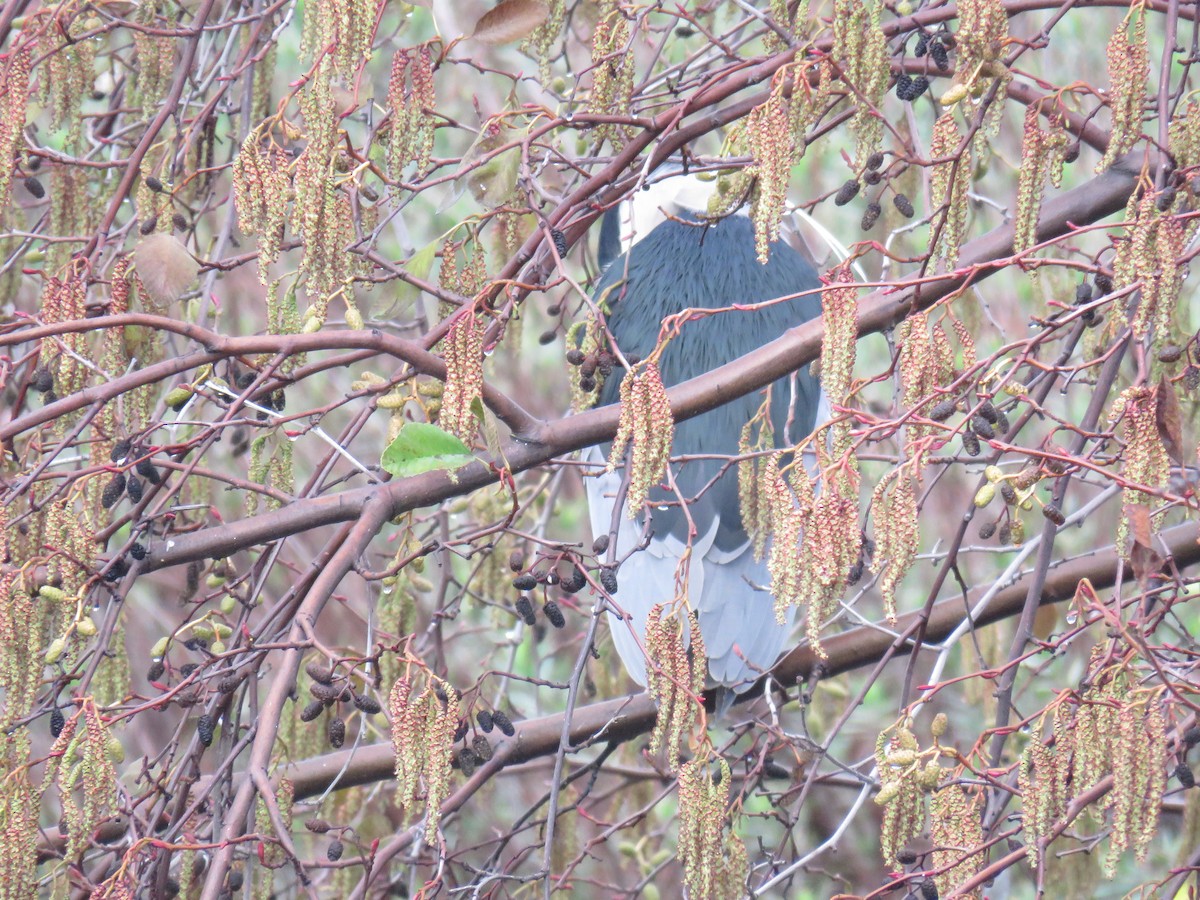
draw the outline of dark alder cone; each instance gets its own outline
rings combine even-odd
[[[986,419],[980,415],[974,415],[971,420],[971,424],[974,431],[983,439],[991,439],[995,437],[995,433],[991,423]]]
[[[978,411],[978,415],[985,421],[991,424],[997,423],[998,417],[998,412],[991,400],[985,400],[980,405]]]
[[[213,717],[209,714],[205,713],[198,718],[197,725],[197,734],[201,743],[206,747],[210,747],[214,736],[214,731],[215,727]]]
[[[1086,281],[1081,283],[1076,287],[1075,300],[1075,306],[1083,305],[1091,301],[1093,296],[1091,287]]]
[[[165,672],[165,664],[161,661],[153,661],[149,667],[147,673],[147,680],[153,682],[159,681]]]
[[[159,178],[152,176],[148,176],[145,180],[146,186],[152,191],[156,193],[161,193],[164,189],[164,185]]]
[[[332,683],[333,677],[333,673],[330,668],[314,660],[309,662],[304,669],[312,680],[324,685],[328,685]]]
[[[925,76],[921,75],[913,79],[910,92],[911,96],[907,99],[911,101],[917,99],[927,91],[929,87],[929,81]]]
[[[998,539],[1000,544],[1006,546],[1010,544],[1012,536],[1010,523],[1006,522],[1000,525]]]
[[[513,586],[516,590],[524,592],[534,589],[537,585],[537,577],[531,573],[525,573],[516,577],[513,581]]]
[[[878,184],[883,180],[883,176],[880,172],[873,170],[867,170],[863,175],[863,179],[866,184],[873,186]]]
[[[1056,505],[1050,504],[1046,504],[1042,509],[1043,516],[1057,526],[1061,526],[1065,524],[1066,518],[1062,511]]]
[[[140,543],[135,543],[130,547],[129,554],[132,558],[139,561],[144,559],[148,553],[147,549]]]
[[[980,539],[987,540],[994,536],[997,527],[995,522],[986,522],[980,526],[978,533]]]
[[[1174,187],[1167,185],[1160,194],[1156,201],[1156,207],[1159,212],[1167,212],[1174,203],[1176,196],[1176,191]]]
[[[939,894],[935,881],[931,879],[927,879],[920,884],[920,889],[922,900],[938,900]]]
[[[566,579],[561,582],[561,588],[565,593],[570,594],[576,593],[585,587],[587,583],[586,575],[576,566],[572,570],[571,575]]]
[[[566,352],[566,361],[573,366],[579,366],[583,363],[585,356],[582,351],[577,348],[572,348]]]
[[[1065,164],[1070,164],[1075,162],[1078,158],[1080,154],[1081,142],[1076,140],[1069,145],[1063,156],[1063,160]]]
[[[144,236],[151,234],[156,230],[158,222],[158,216],[156,215],[142,222],[139,227],[139,232]]]
[[[315,818],[305,822],[306,829],[313,833],[320,834],[327,833],[332,827],[331,823],[323,819]]]
[[[1200,742],[1200,726],[1194,725],[1186,730],[1182,737],[1183,742],[1189,749]]]
[[[188,228],[188,223],[185,217],[179,213],[174,213],[172,216],[172,223],[175,230],[180,231],[186,231]]]
[[[930,42],[930,36],[926,33],[922,32],[918,37],[914,50],[915,57],[923,57],[927,54]]]
[[[50,717],[50,732],[52,737],[58,738],[65,726],[65,719],[64,715],[60,709],[56,708],[52,710]]]
[[[459,719],[453,739],[451,743],[456,743],[463,740],[467,735],[469,728],[469,723],[468,719],[464,717]]]
[[[849,569],[846,581],[848,586],[855,586],[861,579],[865,570],[865,560],[860,557]]]
[[[844,206],[853,200],[860,190],[860,183],[854,179],[850,179],[843,184],[835,196],[834,203],[838,206]]]
[[[1193,365],[1188,365],[1185,369],[1183,375],[1183,382],[1186,389],[1190,392],[1194,392],[1200,385],[1200,367]]]
[[[375,715],[381,712],[381,706],[377,700],[369,695],[353,693],[353,702],[354,706],[366,715]]]
[[[536,619],[532,603],[527,596],[521,595],[517,600],[515,606],[515,610],[518,616],[523,619],[526,625],[530,626],[534,625]]]
[[[314,698],[327,703],[331,703],[339,698],[342,692],[340,687],[318,683],[314,683],[309,686],[310,693]]]
[[[180,676],[185,679],[195,672],[199,668],[199,664],[195,663],[190,663],[183,665],[180,669]]]
[[[465,748],[458,755],[457,760],[459,767],[468,778],[474,773],[479,761],[475,753],[470,748]]]
[[[929,48],[929,53],[940,70],[947,71],[949,67],[948,51],[944,45],[938,41],[933,41]]]
[[[995,424],[996,431],[1000,434],[1006,434],[1010,429],[1010,424],[1004,412],[1000,410],[997,410],[997,418]]]
[[[39,179],[31,175],[24,178],[24,186],[33,197],[40,200],[44,198],[46,192],[44,187]]]
[[[41,366],[36,369],[33,375],[32,381],[32,385],[37,392],[44,394],[51,392],[54,385],[53,376],[49,368],[45,366]]]
[[[116,558],[111,563],[104,576],[106,581],[111,582],[116,582],[127,574],[129,567],[127,562],[122,558]]]
[[[346,733],[345,722],[340,718],[335,716],[330,718],[327,728],[327,735],[330,745],[335,748],[339,748],[344,744]]]
[[[1177,766],[1174,773],[1175,777],[1184,789],[1189,789],[1195,786],[1195,777],[1192,771],[1186,762],[1180,762]]]
[[[149,459],[144,458],[135,463],[135,468],[136,472],[152,484],[156,485],[160,483],[160,477],[157,470]]]
[[[599,579],[604,590],[610,594],[616,594],[618,590],[618,583],[616,569],[610,566],[602,566],[599,572]]]
[[[1015,489],[1011,483],[1007,481],[1003,481],[1000,485],[1000,492],[1005,503],[1009,505],[1015,505],[1017,502],[1017,497]]]
[[[1093,282],[1099,292],[1103,295],[1107,295],[1113,291],[1113,282],[1110,276],[1104,273],[1097,273],[1093,278]]]
[[[132,448],[132,442],[128,439],[122,439],[115,444],[110,452],[110,461],[117,463],[121,462],[129,455]]]
[[[981,447],[979,438],[972,430],[968,429],[963,432],[962,439],[963,446],[968,455],[972,457],[978,456],[981,451]]]
[[[1039,481],[1041,476],[1037,467],[1033,466],[1028,466],[1019,472],[1012,480],[1015,487],[1020,489],[1025,490],[1031,487]]]
[[[899,851],[896,855],[897,861],[904,865],[910,865],[916,862],[918,857],[916,853],[910,849],[906,848]]]
[[[1178,360],[1182,354],[1182,349],[1176,345],[1169,345],[1160,349],[1157,354],[1159,361],[1166,363],[1172,363]]]
[[[566,620],[559,606],[553,601],[548,601],[544,604],[543,611],[546,617],[556,629],[560,629],[566,626]]]
[[[326,854],[329,861],[334,862],[338,861],[344,853],[344,846],[341,841],[335,840],[329,844]]]
[[[515,728],[507,715],[502,711],[493,711],[492,718],[495,725],[506,737],[512,737],[515,733]]]
[[[184,641],[184,646],[189,650],[194,651],[205,650],[208,646],[207,640],[200,638],[191,638]]]
[[[143,495],[143,486],[141,481],[137,478],[133,476],[128,476],[126,483],[126,490],[132,503],[136,504],[141,502]]]
[[[763,770],[764,778],[785,780],[791,778],[791,772],[785,767],[771,760],[764,761]]]
[[[906,73],[901,73],[897,78],[895,85],[895,93],[898,99],[908,102],[913,98],[913,78]]]
[[[871,202],[867,206],[860,223],[862,231],[869,231],[876,223],[882,212],[881,205],[875,202]]]
[[[608,549],[610,540],[609,535],[604,534],[594,539],[592,547],[592,552],[597,555],[605,553]]]
[[[943,400],[935,405],[930,411],[928,415],[933,421],[942,422],[949,418],[955,412],[956,404],[954,400]]]
[[[879,169],[882,165],[884,161],[884,155],[882,152],[876,151],[869,156],[866,164],[866,168],[873,171]]]
[[[565,257],[569,249],[565,234],[561,231],[557,229],[551,229],[551,236],[557,252],[560,257]]]
[[[109,509],[117,503],[125,492],[126,484],[126,476],[122,473],[116,473],[106,485],[102,493],[101,498],[102,505],[105,509]]]
[[[894,207],[906,218],[912,218],[915,214],[915,210],[910,200],[905,194],[897,193],[893,199]]]
[[[227,888],[233,893],[241,889],[244,883],[244,877],[243,872],[239,869],[234,869],[229,874],[226,883]]]
[[[518,573],[524,566],[524,553],[519,549],[515,549],[509,554],[508,563],[510,570]]]
[[[491,712],[487,710],[481,710],[476,713],[476,720],[480,730],[486,733],[490,733],[494,727],[494,722]]]
[[[544,346],[553,343],[557,337],[557,333],[556,329],[551,329],[540,334],[538,340],[540,345]]]
[[[486,762],[492,758],[493,751],[489,741],[484,735],[476,735],[472,742],[472,750],[480,761]]]
[[[579,385],[580,391],[584,393],[590,393],[596,389],[597,384],[593,377],[588,376],[580,377]]]

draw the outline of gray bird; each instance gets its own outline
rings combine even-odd
[[[791,612],[783,626],[776,620],[766,564],[755,560],[751,541],[740,520],[736,465],[710,484],[738,449],[740,431],[759,409],[763,396],[755,392],[676,425],[671,456],[716,455],[727,459],[700,459],[673,466],[674,478],[696,530],[688,579],[689,607],[697,613],[706,649],[711,680],[735,693],[745,692],[777,659],[791,626]],[[641,225],[644,236],[620,257],[620,220],[613,210],[602,224],[600,258],[606,267],[594,294],[616,302],[606,324],[624,356],[647,357],[656,346],[662,319],[688,308],[709,309],[756,303],[812,290],[821,284],[811,264],[790,245],[774,242],[767,265],[757,262],[752,224],[743,214],[712,223],[703,223],[695,208],[675,204],[667,210],[683,222],[667,218],[651,229]],[[688,522],[675,494],[661,486],[650,493],[649,545],[625,559],[618,572],[618,590],[612,600],[630,617],[628,623],[610,612],[609,621],[616,649],[634,680],[646,684],[646,662],[642,643],[649,609],[674,597],[676,568],[687,542]],[[732,311],[688,322],[658,360],[665,385],[671,387],[751,352],[790,329],[821,315],[820,297],[814,293],[752,312]],[[792,446],[811,432],[825,404],[817,381],[807,368],[773,384],[770,410],[777,446]],[[623,472],[619,470],[586,481],[593,535],[607,534],[617,522],[616,559],[622,559],[641,543],[647,524],[643,516],[612,515]],[[620,367],[603,383],[599,405],[619,401]],[[584,458],[595,463],[607,458],[609,445],[589,450]]]

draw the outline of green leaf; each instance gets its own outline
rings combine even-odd
[[[405,424],[395,438],[382,453],[381,466],[395,477],[406,477],[434,470],[447,470],[452,471],[467,465],[475,460],[468,447],[455,436],[434,425],[410,422]]]
[[[390,300],[376,304],[372,314],[378,318],[387,318],[419,300],[422,292],[416,287],[405,281],[398,280],[393,289],[393,295]],[[431,242],[413,254],[404,267],[409,274],[424,281],[428,281],[437,253],[443,243],[440,238]]]

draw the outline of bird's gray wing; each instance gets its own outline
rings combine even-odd
[[[676,425],[672,455],[725,457],[693,460],[674,469],[678,495],[661,487],[650,492],[651,544],[622,563],[618,602],[632,618],[639,638],[651,607],[674,597],[675,569],[688,536],[689,524],[695,526],[689,581],[689,603],[698,613],[714,680],[746,689],[774,661],[789,629],[776,623],[771,594],[754,588],[769,581],[763,564],[754,560],[740,518],[736,471],[725,462],[736,454],[742,426],[759,410],[762,397],[752,394]],[[820,282],[809,264],[784,244],[772,244],[770,263],[762,267],[754,258],[752,225],[744,218],[734,217],[707,228],[668,219],[608,268],[596,292],[616,302],[607,324],[623,354],[645,358],[656,347],[662,319],[686,309],[710,309],[771,300],[815,288]],[[726,312],[687,323],[659,358],[660,371],[669,387],[749,353],[793,327],[820,315],[820,302],[814,294],[752,311]],[[774,383],[770,412],[778,446],[787,446],[811,432],[821,395],[816,379],[806,370]],[[601,479],[589,479],[588,491],[594,534],[608,533],[612,520],[612,508],[621,477],[619,470]],[[617,621],[613,630],[617,648],[635,680],[645,684],[645,660],[628,625]],[[623,557],[641,540],[644,520],[630,521],[622,513],[617,552]],[[617,402],[621,375],[614,372],[601,389],[600,404]],[[678,498],[687,500],[686,515]]]

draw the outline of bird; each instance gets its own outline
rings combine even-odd
[[[672,457],[703,457],[671,466],[677,493],[661,486],[652,490],[646,508],[630,519],[625,508],[614,515],[623,475],[621,467],[584,480],[593,535],[617,533],[610,558],[620,561],[615,592],[608,615],[614,646],[634,682],[646,686],[645,627],[652,606],[674,599],[677,567],[688,543],[689,519],[693,527],[687,605],[696,615],[706,651],[709,679],[730,699],[747,691],[776,661],[792,625],[792,610],[778,622],[765,559],[756,560],[752,540],[741,522],[736,466],[731,465],[743,427],[761,407],[762,395],[755,392],[675,425]],[[783,240],[772,242],[767,263],[757,261],[753,223],[742,213],[711,221],[704,212],[712,185],[690,174],[662,180],[663,188],[634,201],[632,210],[610,209],[602,222],[599,255],[602,270],[593,295],[612,304],[605,323],[623,358],[646,358],[656,347],[662,320],[687,308],[715,309],[788,297],[793,298],[752,311],[731,311],[688,321],[657,360],[667,388],[741,357],[821,314],[818,273],[807,258]],[[809,435],[828,409],[817,378],[806,367],[772,386],[770,414],[777,447],[790,448]],[[624,371],[619,365],[601,386],[596,406],[617,402]],[[585,451],[584,461],[603,462],[612,445],[602,445]],[[633,227],[632,239],[621,235]],[[678,498],[687,500],[686,514]]]

